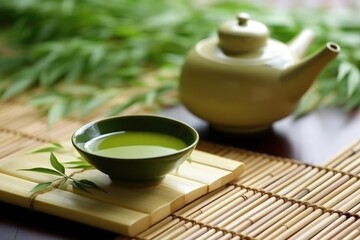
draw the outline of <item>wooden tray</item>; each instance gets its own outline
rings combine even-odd
[[[200,151],[195,150],[191,157],[191,162],[185,161],[178,170],[169,174],[159,186],[148,188],[127,188],[112,184],[108,176],[97,170],[88,170],[74,175],[76,179],[87,179],[93,181],[107,192],[93,190],[91,194],[75,190],[69,185],[62,189],[57,189],[32,197],[30,191],[37,183],[55,180],[57,176],[35,172],[23,171],[19,170],[37,167],[51,167],[48,153],[26,154],[28,153],[10,155],[0,160],[0,200],[13,204],[87,224],[129,236],[135,235],[161,220],[186,204],[224,185],[237,178],[244,169],[244,165],[240,162]],[[67,153],[55,154],[60,161],[74,160],[74,155]],[[72,169],[66,169],[67,174],[71,174]]]

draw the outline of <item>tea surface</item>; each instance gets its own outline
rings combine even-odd
[[[185,142],[173,136],[159,133],[147,132],[142,132],[125,131],[121,132],[116,132],[99,136],[89,141],[85,145],[86,149],[98,155],[107,157],[128,158],[132,159],[137,158],[145,158],[162,156],[176,152],[186,146]]]

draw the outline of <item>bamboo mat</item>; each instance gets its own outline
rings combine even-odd
[[[322,166],[314,166],[293,160],[276,157],[206,142],[200,143],[199,148],[218,155],[242,161],[247,168],[240,178],[230,183],[224,188],[214,193],[205,196],[184,207],[167,218],[137,236],[140,239],[298,239],[360,239],[360,182],[359,173],[356,169],[360,166],[359,148],[360,141]]]
[[[136,236],[135,239],[272,239],[360,239],[360,141],[355,143],[340,154],[329,160],[322,166],[314,166],[293,160],[276,157],[212,143],[201,141],[196,149],[243,162],[246,170],[240,177],[225,186],[206,195],[188,204]],[[16,154],[26,147],[32,147],[44,142],[67,138],[80,123],[76,121],[61,122],[50,131],[46,127],[43,119],[35,114],[33,110],[15,103],[1,104],[2,115],[0,119],[0,133],[1,139],[7,139],[5,143],[1,142],[1,158],[11,154]],[[119,235],[119,239],[126,238]]]

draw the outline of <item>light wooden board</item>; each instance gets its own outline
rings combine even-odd
[[[69,186],[36,196],[33,207],[35,210],[87,224],[129,236],[135,235],[161,220],[186,204],[220,187],[237,178],[244,169],[244,163],[196,150],[191,155],[191,162],[185,161],[179,169],[166,176],[163,182],[156,187],[140,188],[123,187],[112,183],[108,176],[97,170],[90,170],[74,175],[78,179],[88,179],[94,182],[107,192],[93,191],[91,194],[74,190]],[[57,176],[35,172],[23,171],[19,170],[37,167],[51,167],[49,159],[49,153],[39,153],[35,154],[19,153],[0,159],[0,200],[24,207],[30,207],[31,201],[31,195],[30,191],[37,183],[54,180]],[[56,157],[61,161],[74,160],[74,154],[60,153]],[[68,175],[74,170],[66,169]]]

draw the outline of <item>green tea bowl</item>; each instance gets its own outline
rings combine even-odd
[[[165,176],[181,165],[184,161],[188,159],[195,148],[199,140],[199,136],[196,130],[190,126],[180,121],[171,118],[153,115],[126,115],[128,116],[110,117],[94,121],[86,124],[74,132],[71,138],[72,144],[82,157],[100,171],[108,175],[113,183],[129,186],[152,186],[160,184]]]

